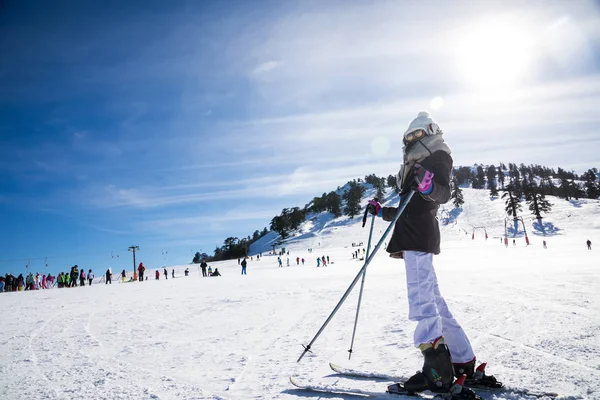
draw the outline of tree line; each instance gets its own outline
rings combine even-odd
[[[510,163],[497,165],[489,165],[461,166],[454,168],[451,181],[451,199],[455,207],[461,207],[464,202],[461,186],[470,186],[475,189],[488,189],[492,197],[499,196],[501,190],[507,215],[517,217],[522,211],[521,201],[525,199],[528,209],[540,220],[543,214],[550,211],[552,205],[544,198],[547,194],[568,200],[584,198],[596,199],[600,197],[600,185],[598,181],[598,170],[593,167],[580,176],[571,171],[567,171],[559,167],[555,170],[541,165],[529,165]],[[362,214],[361,201],[366,189],[365,184],[371,185],[376,191],[375,197],[381,200],[391,191],[398,193],[397,180],[396,176],[391,174],[386,177],[380,177],[373,174],[347,182],[343,187],[314,198],[303,207],[284,208],[279,215],[275,216],[270,222],[269,228],[285,239],[302,224],[311,213],[330,212],[337,218],[345,215],[351,218]],[[270,231],[266,227],[261,231],[256,230],[253,235],[246,238],[228,237],[221,246],[217,246],[213,256],[197,252],[193,260],[195,264],[203,259],[212,260],[222,260],[246,256],[250,245]]]
[[[538,220],[542,220],[542,214],[550,211],[552,205],[545,199],[545,195],[552,195],[567,200],[585,198],[596,199],[600,197],[600,186],[598,182],[598,170],[593,167],[580,176],[571,171],[567,171],[559,167],[555,170],[541,165],[507,164],[501,163],[496,165],[468,167],[462,166],[454,169],[451,185],[451,198],[455,207],[460,207],[464,202],[460,186],[470,185],[476,189],[488,189],[492,197],[499,196],[499,190],[504,192],[501,197],[505,202],[505,210],[508,216],[517,217],[522,210],[521,201],[525,200],[529,210]]]

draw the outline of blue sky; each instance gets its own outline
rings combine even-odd
[[[24,272],[27,262],[35,272],[67,270],[73,263],[100,272],[110,265],[117,270],[133,266],[127,246],[140,245],[139,259],[150,267],[189,262],[193,251],[211,252],[228,236],[244,237],[264,228],[284,207],[303,206],[312,198],[343,184],[349,179],[372,173],[386,175],[397,172],[401,159],[401,134],[419,110],[431,110],[452,149],[455,165],[509,161],[558,166],[580,172],[600,165],[600,70],[600,6],[592,1],[555,2],[337,1],[242,2],[172,1],[53,1],[7,1],[0,12],[0,272]]]

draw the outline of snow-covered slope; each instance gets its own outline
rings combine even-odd
[[[3,314],[0,335],[0,399],[293,399],[337,397],[311,395],[293,389],[287,380],[290,374],[369,389],[384,389],[386,382],[348,380],[331,376],[326,363],[332,361],[355,368],[365,368],[404,375],[411,374],[422,365],[421,355],[412,345],[413,322],[408,321],[404,270],[402,261],[389,258],[382,250],[367,271],[364,296],[352,361],[347,358],[358,296],[355,290],[300,364],[295,360],[320,327],[362,265],[351,257],[353,242],[367,242],[368,227],[362,228],[360,218],[335,220],[323,214],[307,222],[287,244],[291,267],[277,268],[276,257],[264,252],[261,261],[249,261],[248,275],[241,277],[237,259],[210,264],[224,275],[219,278],[201,278],[196,266],[175,266],[177,279],[129,283],[0,295]],[[553,198],[554,209],[543,221],[554,229],[546,232],[547,249],[542,249],[542,234],[534,229],[531,218],[525,218],[531,245],[526,247],[523,237],[517,235],[516,245],[503,246],[498,238],[505,228],[501,201],[487,198],[487,191],[465,190],[466,206],[443,227],[442,253],[434,259],[441,289],[453,313],[467,331],[479,360],[488,362],[488,370],[510,386],[552,391],[582,399],[600,399],[600,267],[595,246],[600,245],[600,202],[592,201],[568,202]],[[487,226],[490,238],[486,241],[481,234],[471,238],[472,226]],[[315,257],[326,255],[333,262],[326,268],[316,268]],[[379,219],[375,221],[374,240],[378,240],[387,224]],[[487,399],[515,399],[523,396],[481,394]],[[296,266],[296,257],[305,258],[305,266]],[[585,240],[593,241],[593,251],[586,250]],[[275,237],[264,237],[267,250]],[[190,268],[191,276],[183,277],[183,269]]]

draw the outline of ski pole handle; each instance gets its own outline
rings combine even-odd
[[[362,221],[362,227],[364,228],[366,224],[368,215],[369,213],[369,205],[367,205],[367,207],[365,209]]]

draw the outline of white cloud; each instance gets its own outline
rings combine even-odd
[[[275,69],[283,65],[283,62],[279,61],[269,61],[258,65],[252,70],[252,74],[254,75],[258,75],[266,73]]]

